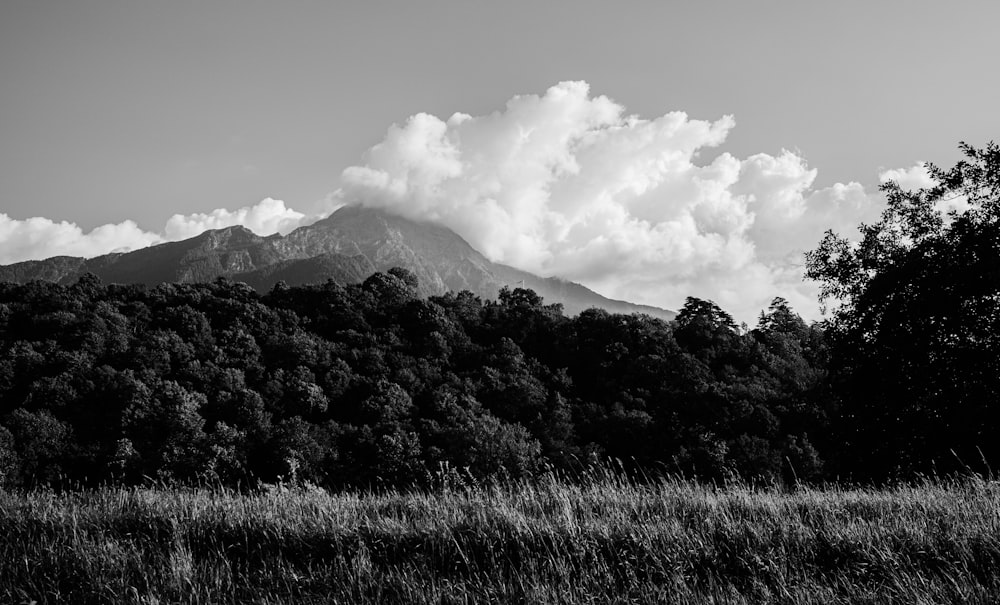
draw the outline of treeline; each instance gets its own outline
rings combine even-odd
[[[91,274],[70,287],[43,282],[0,285],[0,484],[27,486],[60,480],[74,482],[206,481],[246,485],[288,477],[330,486],[420,483],[445,465],[476,478],[500,474],[523,476],[544,468],[568,469],[612,456],[634,467],[711,480],[735,476],[782,481],[883,480],[972,470],[990,474],[1000,459],[1000,149],[992,142],[982,149],[961,145],[965,158],[948,171],[926,165],[935,186],[911,192],[886,182],[887,207],[879,221],[861,227],[858,242],[829,232],[806,259],[806,276],[820,283],[822,299],[834,306],[824,325],[807,325],[779,297],[751,330],[736,326],[731,317],[711,301],[689,298],[674,322],[589,310],[570,318],[528,289],[503,289],[495,302],[463,292],[421,299],[413,273],[400,269],[377,273],[358,285],[277,286],[264,296],[236,281],[154,287],[103,285]]]
[[[805,323],[779,298],[753,330],[740,330],[729,315],[709,301],[689,298],[675,322],[589,310],[571,319],[527,289],[502,290],[497,301],[485,301],[465,291],[422,300],[413,274],[395,268],[355,285],[278,286],[262,296],[244,284],[223,279],[209,284],[166,284],[153,288],[104,284],[89,274],[70,287],[44,282],[0,285],[0,482],[26,486],[47,482],[210,481],[234,485],[294,478],[328,486],[420,483],[445,465],[477,477],[530,474],[544,467],[569,468],[610,456],[639,467],[710,479],[734,475],[787,481],[819,479],[837,471],[838,441],[830,436],[832,401],[826,385],[828,354],[822,330]]]

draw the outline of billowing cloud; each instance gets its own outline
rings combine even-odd
[[[158,235],[141,230],[134,222],[129,220],[119,223],[100,226],[86,233],[77,224],[66,222],[55,222],[47,218],[37,217],[21,220],[13,219],[0,212],[0,265],[32,259],[38,259],[61,255],[90,257],[114,251],[140,248],[162,241]]]
[[[235,225],[242,225],[261,235],[268,235],[276,232],[285,233],[317,219],[286,207],[283,201],[267,198],[256,204],[233,211],[218,209],[205,214],[175,215],[168,220],[163,230],[159,232],[145,231],[130,219],[116,224],[106,224],[85,232],[76,224],[68,222],[57,222],[39,216],[18,221],[0,212],[0,265],[61,255],[91,257],[115,251],[128,251],[167,241],[172,241],[193,237],[208,229],[217,229]]]
[[[930,188],[937,184],[931,176],[925,162],[918,162],[912,167],[901,169],[893,169],[885,170],[879,173],[879,180],[881,184],[892,180],[904,190],[914,190]],[[955,195],[939,201],[935,206],[943,213],[954,211],[960,213],[968,209],[969,205],[967,198],[963,195]]]
[[[924,162],[918,162],[912,167],[900,169],[891,169],[885,170],[879,173],[879,180],[881,184],[890,181],[896,182],[899,186],[905,190],[913,190],[932,187],[935,183],[928,171]]]
[[[678,309],[688,294],[712,299],[750,323],[775,295],[785,296],[806,316],[817,317],[816,286],[802,281],[803,252],[815,246],[826,228],[850,232],[859,222],[877,217],[883,201],[854,182],[816,190],[812,185],[817,174],[797,153],[758,154],[742,159],[723,152],[710,161],[700,161],[703,151],[721,146],[736,122],[729,116],[706,122],[675,111],[650,120],[626,114],[624,107],[604,96],[592,96],[585,82],[563,82],[542,94],[510,98],[503,110],[479,117],[458,113],[445,120],[419,113],[402,125],[391,126],[384,140],[367,151],[362,164],[344,169],[338,200],[385,208],[411,218],[435,221],[448,225],[493,260],[541,274],[577,280],[609,296]]]
[[[882,195],[853,182],[822,188],[813,187],[818,171],[796,152],[760,153],[741,159],[721,149],[736,122],[730,115],[703,121],[675,111],[650,119],[627,114],[623,106],[604,96],[592,96],[585,82],[564,82],[539,95],[514,96],[502,110],[478,117],[458,112],[446,120],[423,113],[389,129],[384,139],[368,151],[360,164],[343,170],[340,188],[319,204],[327,213],[348,202],[380,207],[411,218],[439,222],[455,230],[488,257],[532,272],[575,280],[611,297],[677,309],[688,295],[710,298],[750,325],[774,296],[785,296],[806,318],[818,318],[817,285],[803,281],[803,253],[816,245],[826,228],[850,235],[859,223],[875,221],[885,204]],[[40,218],[14,220],[0,213],[0,264],[63,254],[89,256],[190,237],[206,230],[241,224],[262,235],[287,232],[316,220],[269,198],[245,208],[172,216],[160,232],[145,231],[130,221],[99,227],[85,234],[77,225]],[[880,180],[894,179],[907,189],[930,183],[923,163],[907,169],[882,171]]]
[[[230,226],[241,225],[258,234],[265,235],[276,233],[285,234],[302,225],[306,215],[286,207],[284,201],[266,198],[255,205],[241,208],[235,211],[216,209],[209,213],[198,213],[187,215],[176,214],[169,219],[164,230],[165,238],[169,240],[179,240],[193,237],[209,229],[218,229]]]

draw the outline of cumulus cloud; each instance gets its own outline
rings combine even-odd
[[[892,180],[904,190],[914,190],[930,188],[937,184],[929,173],[925,162],[919,162],[908,168],[885,170],[879,173],[879,183],[885,183]],[[939,201],[936,206],[943,214],[952,211],[959,213],[963,212],[969,208],[968,199],[963,195],[956,195]]]
[[[870,220],[880,213],[883,200],[854,182],[816,190],[812,185],[818,173],[800,155],[787,150],[775,155],[761,153],[742,159],[723,152],[710,161],[701,161],[702,151],[722,146],[736,122],[730,115],[706,122],[675,111],[650,120],[627,114],[624,107],[605,96],[592,96],[586,82],[562,82],[540,95],[513,96],[502,110],[481,117],[457,113],[446,120],[420,113],[389,129],[384,139],[368,151],[361,164],[344,169],[337,200],[384,208],[407,217],[438,222],[451,227],[491,259],[537,273],[577,280],[608,296],[677,309],[688,294],[712,299],[750,323],[775,295],[786,296],[805,316],[818,316],[814,285],[802,282],[803,251],[813,248],[826,228],[850,232],[861,220]]]
[[[563,82],[540,95],[514,96],[502,110],[479,116],[457,113],[446,119],[422,113],[390,128],[381,142],[369,149],[360,163],[343,171],[340,188],[320,203],[325,214],[349,202],[380,207],[411,218],[439,222],[455,230],[489,258],[537,273],[578,281],[610,297],[677,309],[688,295],[711,299],[751,325],[774,296],[785,296],[806,318],[818,318],[817,285],[803,281],[803,253],[816,245],[826,228],[850,235],[859,223],[877,220],[885,199],[855,182],[814,188],[817,171],[798,153],[785,150],[739,158],[721,149],[736,122],[730,115],[704,121],[676,111],[648,119],[626,113],[626,108],[605,96],[592,96],[586,82]],[[145,231],[129,220],[84,232],[75,224],[40,218],[16,220],[0,213],[0,264],[59,255],[91,256],[190,237],[203,231],[241,224],[260,234],[284,233],[318,219],[287,207],[282,201],[268,198],[250,207],[171,217],[161,231]],[[883,171],[878,178],[895,180],[908,189],[930,183],[923,163],[909,168]]]
[[[241,225],[258,234],[265,235],[276,233],[285,234],[302,225],[306,215],[286,207],[284,202],[268,197],[253,206],[244,207],[234,211],[217,209],[207,213],[198,213],[187,215],[175,214],[168,220],[164,230],[165,238],[169,240],[179,240],[193,237],[209,229],[217,229],[237,225]]]
[[[46,218],[36,217],[20,221],[0,212],[0,264],[4,264],[61,255],[90,257],[117,250],[125,250],[144,247],[161,241],[160,236],[142,230],[130,219],[120,223],[100,226],[86,233],[76,224],[63,221],[55,222]]]
[[[889,181],[893,181],[905,190],[913,190],[935,186],[935,182],[931,177],[924,162],[918,162],[914,166],[907,168],[885,170],[879,173],[879,182],[884,183]]]
[[[85,232],[76,224],[64,221],[56,222],[47,218],[37,217],[18,220],[0,212],[0,265],[61,255],[91,257],[117,251],[128,251],[159,243],[184,239],[197,235],[208,229],[217,229],[235,225],[242,225],[261,235],[267,235],[278,232],[284,234],[320,217],[306,215],[286,207],[283,201],[267,198],[256,204],[233,211],[222,209],[188,215],[173,215],[160,232],[145,231],[130,219],[116,224],[106,224]]]

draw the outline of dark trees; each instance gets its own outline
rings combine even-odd
[[[166,284],[150,289],[105,285],[89,277],[70,287],[48,284],[0,285],[0,483],[30,484],[62,477],[77,482],[166,480],[238,483],[295,479],[335,486],[423,482],[443,464],[478,478],[496,474],[527,475],[549,465],[566,469],[611,455],[633,465],[714,478],[735,474],[773,479],[785,473],[787,458],[810,460],[810,436],[820,415],[806,413],[819,357],[811,354],[816,334],[785,306],[772,308],[756,332],[740,334],[729,316],[712,302],[690,299],[675,325],[643,315],[624,316],[593,309],[571,319],[527,288],[503,289],[494,303],[464,292],[420,299],[414,274],[397,269],[353,285],[278,286],[262,297],[239,283]]]
[[[963,144],[965,159],[949,170],[928,166],[937,186],[907,192],[891,181],[883,186],[889,204],[878,223],[861,226],[862,239],[857,246],[829,231],[817,249],[808,254],[808,276],[821,282],[823,298],[838,305],[831,319],[833,350],[833,383],[843,404],[839,431],[847,442],[848,466],[862,476],[883,476],[891,472],[944,471],[968,464],[1000,462],[997,436],[1000,429],[1000,147],[991,143],[981,150]]]

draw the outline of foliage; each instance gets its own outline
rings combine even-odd
[[[593,309],[571,318],[527,288],[503,289],[494,303],[464,291],[421,300],[413,273],[397,268],[354,285],[277,286],[265,296],[224,278],[208,284],[165,284],[152,288],[103,284],[89,274],[71,287],[42,282],[0,285],[0,476],[6,484],[211,481],[231,485],[295,478],[326,486],[376,486],[420,484],[441,464],[463,469],[480,480],[495,475],[528,476],[545,467],[572,469],[595,457],[614,456],[644,468],[664,467],[686,475],[719,479],[735,474],[766,481],[820,479],[825,432],[823,335],[781,303],[764,316],[757,331],[739,333],[730,316],[709,301],[689,299],[675,325],[643,315],[616,315]]]
[[[994,463],[1000,457],[996,436],[1000,430],[1000,214],[1000,147],[991,143],[981,150],[963,144],[964,159],[949,170],[928,166],[936,186],[907,192],[891,181],[882,186],[889,203],[878,223],[861,226],[861,241],[855,245],[830,231],[808,258],[808,276],[821,282],[823,297],[839,304],[830,321],[833,365],[831,382],[843,404],[838,430],[847,441],[845,467],[872,476],[949,470],[967,464]]]

